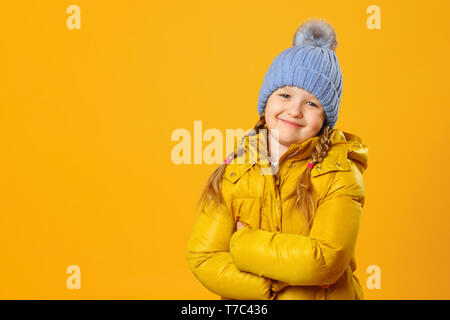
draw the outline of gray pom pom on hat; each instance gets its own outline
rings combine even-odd
[[[333,129],[337,121],[343,86],[343,78],[340,66],[335,51],[337,44],[336,34],[331,25],[322,19],[310,19],[305,22],[298,28],[294,34],[293,43],[292,47],[284,50],[275,58],[265,75],[259,94],[257,108],[260,116],[264,110],[268,99],[272,93],[280,87],[289,86],[296,86],[306,90],[313,94],[320,102],[326,113],[326,117],[325,124],[330,126],[330,129]]]
[[[337,44],[336,34],[333,28],[325,20],[318,19],[314,20],[308,20],[297,29],[294,35],[293,45],[298,46],[307,44],[315,46],[329,49],[335,51]]]

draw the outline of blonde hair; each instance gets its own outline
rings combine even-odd
[[[305,171],[299,177],[296,187],[285,199],[286,200],[294,196],[297,196],[294,206],[298,208],[300,212],[304,213],[307,223],[305,226],[311,227],[314,218],[315,210],[316,210],[311,190],[311,171],[312,169],[307,166]],[[209,201],[213,201],[214,204],[218,206],[225,203],[222,193],[221,186],[223,176],[227,164],[223,163],[217,167],[207,180],[206,185],[198,202],[197,207],[204,207]],[[324,125],[319,133],[320,137],[318,142],[315,148],[312,152],[309,162],[316,164],[322,162],[327,155],[331,143],[329,137],[331,131],[328,125]],[[252,130],[246,135],[254,134],[258,134],[260,130],[265,127],[265,112],[263,111],[253,130]],[[241,148],[231,154],[233,159],[240,155],[245,151]]]

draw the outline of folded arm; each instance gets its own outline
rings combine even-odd
[[[335,283],[344,272],[353,254],[359,228],[360,217],[364,203],[364,187],[361,173],[357,170],[337,172],[327,195],[319,205],[316,211],[313,225],[309,236],[269,232],[264,230],[243,228],[234,233],[230,241],[230,252],[238,269],[287,283],[294,286],[327,285]]]
[[[272,280],[251,273],[238,270],[229,251],[229,244],[232,234],[235,230],[232,215],[229,209],[223,205],[219,208],[208,205],[201,211],[193,231],[188,242],[186,257],[189,267],[199,281],[209,290],[223,297],[241,300],[270,300],[274,298],[274,294],[271,290]]]

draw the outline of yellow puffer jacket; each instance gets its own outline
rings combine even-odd
[[[354,253],[365,196],[363,173],[368,163],[368,148],[358,136],[335,128],[330,133],[331,147],[322,163],[314,165],[311,173],[312,193],[317,208],[312,227],[301,231],[306,221],[302,212],[292,206],[295,199],[283,200],[295,187],[299,177],[306,167],[308,160],[319,139],[316,135],[300,144],[292,144],[280,159],[277,169],[272,169],[267,156],[267,139],[262,130],[256,135],[245,137],[242,147],[245,151],[227,166],[222,181],[222,193],[226,204],[214,209],[210,202],[201,211],[187,245],[186,258],[190,269],[198,280],[208,289],[224,299],[278,300],[363,299],[363,293],[359,281],[353,273],[356,268]],[[247,227],[236,230],[236,224],[239,219]]]

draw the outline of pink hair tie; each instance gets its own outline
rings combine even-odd
[[[314,163],[310,162],[308,162],[307,166],[312,169],[314,165]]]

